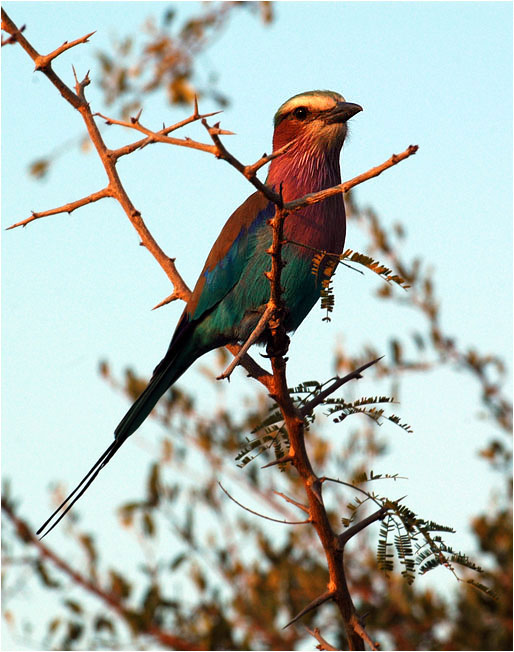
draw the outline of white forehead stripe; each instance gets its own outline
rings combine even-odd
[[[289,112],[300,106],[305,106],[314,111],[322,111],[329,110],[336,105],[336,99],[327,95],[300,95],[289,100],[282,108],[281,113]],[[339,95],[339,101],[343,101],[343,97]]]

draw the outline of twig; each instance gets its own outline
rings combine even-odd
[[[374,496],[357,485],[353,484],[337,479],[324,476],[319,479],[321,484],[327,481],[337,483],[348,487],[361,493],[374,502],[380,507],[383,506],[381,502],[374,497]]]
[[[294,505],[300,509],[307,513],[309,513],[309,508],[301,503],[298,502],[284,494],[280,492],[274,490],[273,493],[281,497],[288,502]]]
[[[171,132],[184,125],[199,119],[206,119],[202,116],[193,117],[194,115],[178,124],[155,132],[145,127],[140,123],[138,118],[134,118],[128,122],[107,117],[100,113],[96,112],[93,116],[103,118],[108,125],[117,125],[136,130],[146,135],[145,139],[111,152],[111,156],[116,159],[150,143],[159,142],[171,145],[180,146],[207,152],[216,155],[217,151],[216,147],[186,138],[181,139],[167,136],[166,134]],[[205,115],[216,115],[214,113]]]
[[[192,115],[168,127],[166,127],[155,133],[164,136],[166,136],[170,133],[180,128],[196,121],[202,119],[216,115],[220,113],[220,111],[213,112],[204,114],[200,114],[198,110],[198,105],[196,96],[195,95],[194,104],[194,110]],[[111,151],[111,155],[117,159],[123,156],[130,154],[138,149],[140,149],[151,143],[156,142],[152,136],[148,136],[148,137]],[[123,126],[134,128],[133,124],[125,123]],[[114,124],[113,120],[108,118],[108,124]],[[190,140],[185,137],[184,141]]]
[[[354,614],[351,621],[351,624],[358,636],[369,645],[372,652],[378,652],[380,646],[379,646],[378,642],[375,642],[370,638],[357,614]]]
[[[202,120],[202,123],[208,132],[216,148],[216,157],[224,160],[245,176],[248,169],[225,148],[219,137],[217,125],[211,127],[206,120]],[[279,207],[283,206],[281,195],[263,183],[254,175],[247,178],[263,195]]]
[[[312,630],[310,628],[306,627],[307,632],[312,636],[318,640],[319,644],[316,649],[332,652],[330,651],[337,651],[338,649],[333,646],[326,641],[321,634],[319,628]]]
[[[315,193],[311,193],[285,204],[284,207],[287,211],[293,212],[305,206],[311,205],[327,199],[338,194],[344,194],[357,185],[378,176],[384,171],[418,152],[419,147],[416,145],[411,145],[400,154],[394,154],[385,162],[357,176],[350,180],[336,186]]]
[[[232,501],[243,509],[251,513],[264,519],[268,520],[282,524],[293,525],[306,524],[311,522],[310,518],[306,520],[302,521],[289,521],[277,519],[261,514],[245,506],[239,502],[232,496],[229,493],[221,484],[219,481],[218,484],[223,491],[227,496]]]
[[[59,47],[52,52],[44,56],[40,55],[35,61],[35,70],[40,71],[50,66],[53,59],[54,59],[67,50],[77,45],[88,42],[88,39],[96,33],[94,31],[71,42],[66,41]]]
[[[111,195],[108,188],[105,188],[97,192],[91,194],[83,198],[56,208],[40,212],[32,212],[31,216],[6,228],[7,231],[18,227],[24,227],[33,221],[47,216],[65,213],[71,214],[75,210],[81,207],[100,200]]]

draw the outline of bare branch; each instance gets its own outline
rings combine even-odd
[[[302,521],[289,521],[272,518],[259,513],[245,506],[239,502],[233,497],[229,493],[221,484],[219,481],[218,484],[223,491],[227,496],[227,497],[243,509],[255,515],[267,520],[278,523],[283,524],[293,525],[306,524],[311,522],[310,518],[306,520]]]
[[[37,51],[28,41],[2,8],[1,12],[2,22],[2,29],[12,35],[16,35],[16,40],[32,59],[36,63],[41,55]],[[72,106],[78,110],[80,109],[82,102],[64,82],[58,77],[50,66],[41,70],[58,90],[61,94]]]
[[[216,148],[212,145],[205,144],[188,138],[179,139],[170,137],[166,135],[182,126],[199,119],[204,119],[200,116],[196,117],[193,116],[181,122],[184,124],[174,125],[156,132],[145,127],[140,123],[138,118],[134,118],[129,122],[110,118],[98,112],[93,115],[104,119],[108,125],[117,125],[136,130],[146,135],[147,138],[127,146],[111,151],[111,156],[115,159],[132,152],[151,143],[160,142],[167,144],[189,148],[207,152],[216,155]]]
[[[413,155],[418,151],[418,145],[411,145],[400,154],[394,154],[385,162],[350,180],[338,185],[315,193],[311,193],[285,204],[284,207],[287,211],[293,212],[303,207],[317,203],[335,195],[345,193],[355,186],[379,175],[384,171]]]
[[[35,70],[41,71],[49,66],[54,59],[67,50],[80,44],[88,42],[88,39],[96,32],[94,31],[71,42],[66,41],[59,47],[52,52],[46,55],[39,55],[35,61]]]
[[[203,118],[202,123],[207,130],[213,141],[216,148],[215,156],[227,162],[246,177],[245,172],[247,168],[225,148],[218,135],[216,127],[210,127],[206,120]],[[277,193],[263,183],[254,175],[249,180],[252,184],[258,190],[267,198],[279,207],[282,206],[282,200],[281,195]]]
[[[339,649],[334,647],[325,640],[322,636],[318,627],[313,630],[306,627],[307,632],[312,636],[318,640],[319,644],[316,649],[332,652],[330,651],[336,651]]]
[[[195,105],[193,114],[187,118],[172,125],[164,128],[157,132],[152,132],[145,138],[130,144],[111,151],[111,156],[117,159],[121,157],[129,154],[150,144],[158,141],[157,136],[166,136],[170,133],[196,121],[201,120],[218,114],[222,111],[213,112],[204,114],[198,114],[198,105],[195,97]],[[97,113],[94,114],[107,120],[107,124],[119,124],[127,128],[131,128],[140,131],[133,123],[113,120]],[[186,144],[195,142],[186,137],[181,142],[182,146],[194,148],[193,146]],[[196,149],[200,149],[198,146]]]
[[[31,217],[14,224],[6,228],[7,231],[18,227],[24,227],[33,221],[47,216],[65,213],[71,214],[75,210],[81,207],[100,200],[101,199],[112,196],[108,187],[107,187],[97,192],[89,195],[85,197],[57,208],[41,212],[32,212]]]

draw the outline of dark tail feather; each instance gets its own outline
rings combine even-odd
[[[148,385],[130,408],[115,430],[115,439],[84,477],[78,485],[37,531],[37,535],[44,531],[51,522],[50,527],[41,535],[41,539],[51,532],[89,487],[98,475],[101,470],[112,458],[130,435],[134,433],[150,413],[160,398],[171,385],[183,372],[190,362],[175,370],[172,357],[166,366],[159,365]],[[51,523],[56,515],[58,517]]]
[[[38,536],[44,530],[59,513],[63,508],[65,508],[55,521],[51,525],[41,536],[41,539],[54,529],[57,525],[78,500],[91,484],[97,476],[102,468],[109,462],[124,442],[124,440],[115,440],[104,452],[93,466],[87,473],[77,486],[62,503],[51,515],[39,529],[36,533]]]
[[[161,397],[175,381],[180,373],[177,374],[172,364],[162,371],[153,375],[147,386],[129,409],[114,431],[116,440],[120,439],[123,441],[132,435],[146,419],[153,409]]]

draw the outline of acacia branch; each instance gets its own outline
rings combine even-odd
[[[31,216],[6,228],[7,231],[18,227],[24,227],[33,221],[47,216],[64,213],[70,214],[75,210],[81,207],[111,196],[109,189],[107,187],[99,191],[91,194],[85,197],[56,208],[40,212],[32,212]]]
[[[352,380],[362,378],[362,372],[373,365],[380,361],[384,357],[382,356],[363,365],[357,369],[340,378],[336,378],[332,384],[303,406],[300,410],[303,417],[309,415],[313,412],[314,408],[321,404],[325,399],[340,388],[344,384]]]
[[[254,187],[258,190],[278,207],[281,207],[283,203],[281,195],[265,184],[260,181],[255,174],[254,166],[258,165],[257,169],[262,166],[258,162],[252,166],[246,166],[243,164],[226,149],[219,137],[218,126],[209,126],[206,120],[202,120],[202,123],[207,130],[216,148],[216,157],[220,159],[224,160],[246,177]],[[273,158],[285,152],[287,148],[280,148],[282,150],[271,155]]]
[[[342,616],[350,650],[364,650],[364,641],[370,642],[358,619],[347,584],[343,560],[344,546],[332,528],[322,498],[322,483],[313,470],[305,447],[304,418],[332,392],[349,380],[359,378],[361,371],[378,361],[373,361],[339,379],[300,410],[294,404],[288,391],[285,356],[289,341],[283,325],[284,314],[280,281],[282,267],[283,221],[289,213],[347,191],[356,185],[376,176],[417,151],[417,146],[411,146],[401,154],[392,156],[388,161],[338,186],[307,195],[285,204],[281,194],[260,181],[255,174],[261,167],[287,150],[288,146],[270,155],[265,155],[252,165],[245,166],[225,148],[219,136],[231,133],[215,125],[210,127],[205,117],[199,114],[196,99],[193,115],[176,125],[154,133],[140,124],[140,113],[129,123],[110,120],[111,124],[117,124],[135,129],[144,134],[145,138],[117,150],[108,150],[101,136],[93,115],[85,96],[85,89],[89,83],[88,75],[80,82],[76,78],[75,93],[53,72],[50,61],[68,48],[63,46],[43,57],[32,47],[2,10],[2,25],[22,46],[36,63],[36,67],[47,76],[70,104],[79,111],[85,123],[90,138],[101,160],[108,178],[108,185],[100,192],[118,201],[140,237],[142,243],[154,257],[170,279],[175,291],[164,302],[179,298],[187,300],[191,293],[176,269],[174,260],[166,256],[148,230],[138,210],[134,207],[123,186],[116,169],[116,163],[120,157],[152,142],[162,142],[206,151],[227,162],[247,178],[276,208],[271,224],[273,237],[270,249],[271,269],[267,274],[270,284],[270,297],[267,307],[266,321],[269,332],[268,353],[271,359],[273,378],[242,351],[241,363],[267,387],[272,397],[280,407],[289,436],[290,448],[286,459],[293,464],[301,478],[305,489],[309,519],[301,523],[313,522],[327,559],[329,577],[327,591],[296,616],[291,623],[328,600],[334,600]],[[188,139],[173,138],[167,135],[179,127],[199,119],[208,132],[213,144],[209,145]],[[367,526],[366,519],[354,527],[352,536]],[[240,348],[232,344],[228,349],[237,354]],[[87,41],[88,36],[75,43]]]
[[[388,509],[384,504],[381,508],[369,516],[363,519],[339,535],[339,545],[342,547],[354,536],[370,525],[378,520],[382,520],[387,513]]]
[[[302,197],[285,204],[284,207],[287,211],[293,212],[302,208],[325,200],[333,196],[346,193],[353,187],[379,175],[383,172],[416,153],[419,148],[417,145],[411,145],[400,154],[394,154],[385,162],[357,176],[352,179],[335,186],[314,193],[310,193]]]
[[[157,132],[151,130],[143,126],[139,121],[140,113],[129,122],[110,118],[98,112],[93,115],[99,117],[105,120],[107,125],[117,125],[136,130],[146,135],[146,138],[111,152],[112,158],[117,158],[130,153],[151,143],[159,142],[171,145],[180,146],[207,152],[216,155],[217,151],[215,146],[206,144],[187,138],[182,139],[170,137],[167,134],[179,128],[196,120],[203,120],[207,117],[219,113],[217,112],[201,115],[193,115],[177,124],[169,127],[165,127]]]
[[[124,620],[130,624],[129,616],[130,612],[129,608],[124,606],[117,596],[86,577],[76,570],[66,561],[35,536],[27,523],[18,517],[6,499],[2,498],[1,505],[3,512],[14,525],[18,537],[25,544],[34,546],[38,552],[40,558],[49,560],[53,565],[66,575],[75,583],[97,598]],[[180,650],[205,649],[205,648],[166,631],[155,625],[150,624],[143,633],[151,636],[166,647]]]
[[[59,47],[52,52],[44,56],[40,55],[35,61],[35,70],[39,71],[49,67],[52,61],[65,51],[77,45],[82,44],[87,42],[91,36],[95,34],[95,31],[90,33],[71,42],[66,41]]]
[[[187,301],[192,293],[176,268],[175,259],[167,256],[155,240],[144,222],[140,213],[133,205],[121,181],[116,169],[117,160],[131,148],[137,149],[142,143],[134,143],[125,150],[110,151],[105,144],[85,96],[85,87],[90,83],[88,74],[80,83],[75,74],[76,94],[55,74],[51,67],[51,59],[69,48],[62,46],[46,57],[39,54],[17,28],[2,7],[2,28],[15,37],[36,64],[46,61],[46,65],[39,68],[72,106],[79,111],[85,123],[90,138],[105,169],[109,182],[105,188],[82,199],[57,209],[37,213],[33,213],[31,217],[12,226],[23,226],[41,217],[67,211],[71,205],[73,209],[104,197],[111,197],[117,200],[140,237],[141,243],[157,261],[173,285],[174,290],[165,303],[178,299]],[[249,374],[269,389],[271,385],[271,375],[246,354],[241,357],[241,364]],[[198,119],[206,119],[199,112],[196,98],[195,98],[193,115],[163,131],[168,133]],[[239,348],[236,344],[226,347],[234,354],[238,354]],[[73,43],[84,42],[90,35]]]

